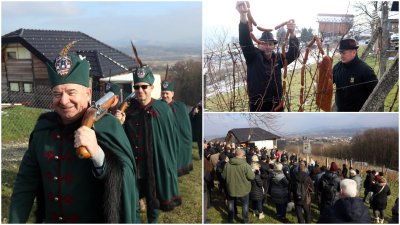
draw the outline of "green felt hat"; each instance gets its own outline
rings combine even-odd
[[[89,77],[90,65],[88,61],[83,57],[79,55],[79,56],[73,53],[68,53],[69,50],[75,42],[68,43],[62,50],[59,55],[54,61],[51,65],[47,64],[49,79],[52,88],[57,85],[70,83],[82,85],[89,88]]]
[[[121,96],[120,87],[116,84],[109,82],[106,85],[106,92],[111,92],[109,91],[113,92],[116,96]]]
[[[153,85],[155,79],[151,70],[150,67],[146,66],[143,67],[139,68],[138,68],[133,72],[133,76],[134,84],[142,82],[147,83],[151,85]]]
[[[163,81],[161,85],[161,87],[162,91],[174,91],[174,84],[170,81]]]

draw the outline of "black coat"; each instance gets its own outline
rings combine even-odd
[[[256,102],[262,100],[262,102],[279,102],[282,96],[282,77],[281,70],[283,67],[283,62],[281,54],[276,55],[274,52],[270,60],[265,59],[263,52],[254,46],[249,32],[248,23],[239,23],[239,42],[244,56],[246,60],[247,70],[247,82],[249,98],[251,104],[256,104]],[[288,64],[294,61],[299,55],[299,40],[295,37],[289,39],[289,43],[288,52],[286,53],[286,57]]]
[[[321,193],[321,205],[333,205],[335,201],[339,199],[340,185],[340,181],[341,181],[337,173],[332,172],[330,171],[326,171],[324,175],[319,179],[318,184],[318,192]],[[323,180],[331,179],[332,177],[336,188],[335,198],[332,200],[328,200],[324,194],[323,193]]]
[[[269,185],[269,171],[272,171],[268,163],[261,161],[260,162],[260,176],[263,182],[264,191],[264,195],[266,195],[268,193]]]
[[[369,175],[368,173],[365,179],[363,187],[364,187],[366,191],[369,191],[372,186],[374,177],[374,175],[373,175],[370,173]]]
[[[299,172],[295,174],[293,178],[291,188],[293,193],[294,203],[297,205],[306,205],[305,203],[306,198],[306,194],[309,193],[313,192],[313,182],[309,175],[305,172]],[[301,198],[298,198],[296,192],[297,186],[304,184],[305,190]]]
[[[354,198],[345,198],[337,200],[334,205],[325,209],[321,215],[317,223],[371,223],[370,215],[369,210],[363,203],[362,199],[356,197]]]
[[[263,183],[261,178],[259,174],[256,173],[255,179],[251,181],[251,185],[250,198],[252,200],[262,200],[263,198]]]
[[[382,186],[379,185],[379,183],[372,185],[371,191],[374,193],[372,202],[371,203],[371,208],[375,210],[382,210],[386,209],[387,205],[387,196],[391,194],[391,193],[390,189],[388,185],[386,185],[380,193],[379,191],[381,190]]]
[[[376,76],[374,72],[371,67],[370,67],[356,56],[352,61],[346,64],[339,62],[334,66],[333,71],[333,81],[336,85],[336,91],[335,98],[337,107],[337,111],[360,111],[360,110],[370,94],[371,94],[378,81]]]

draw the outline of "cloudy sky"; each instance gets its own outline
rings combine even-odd
[[[275,121],[275,126],[278,127],[281,134],[285,134],[294,133],[294,131],[300,132],[304,131],[308,132],[317,129],[338,129],[376,127],[398,127],[399,122],[398,113],[279,113],[278,117]],[[251,127],[246,119],[239,113],[207,113],[204,118],[204,137],[216,137],[225,136],[230,129],[237,128],[244,128]],[[260,126],[265,129],[267,128]]]
[[[185,2],[180,1],[176,2],[157,2],[153,1],[147,2],[129,2],[125,1],[121,2],[93,1],[31,1],[27,2],[21,1],[14,2],[8,1],[2,1],[1,13],[2,25],[1,34],[3,35],[21,28],[30,29],[47,29],[56,30],[79,31],[83,32],[101,41],[116,47],[123,45],[129,45],[129,41],[132,40],[136,43],[145,43],[161,45],[176,44],[193,44],[200,45],[202,40],[202,28],[201,30],[202,19],[201,2],[197,1]]]

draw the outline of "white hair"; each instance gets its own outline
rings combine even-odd
[[[356,197],[357,195],[357,185],[356,181],[355,181],[351,179],[343,179],[340,183],[340,187],[343,197]]]

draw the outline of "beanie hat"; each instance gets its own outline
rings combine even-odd
[[[337,171],[338,169],[338,167],[336,163],[334,162],[332,162],[330,167],[330,171]]]

